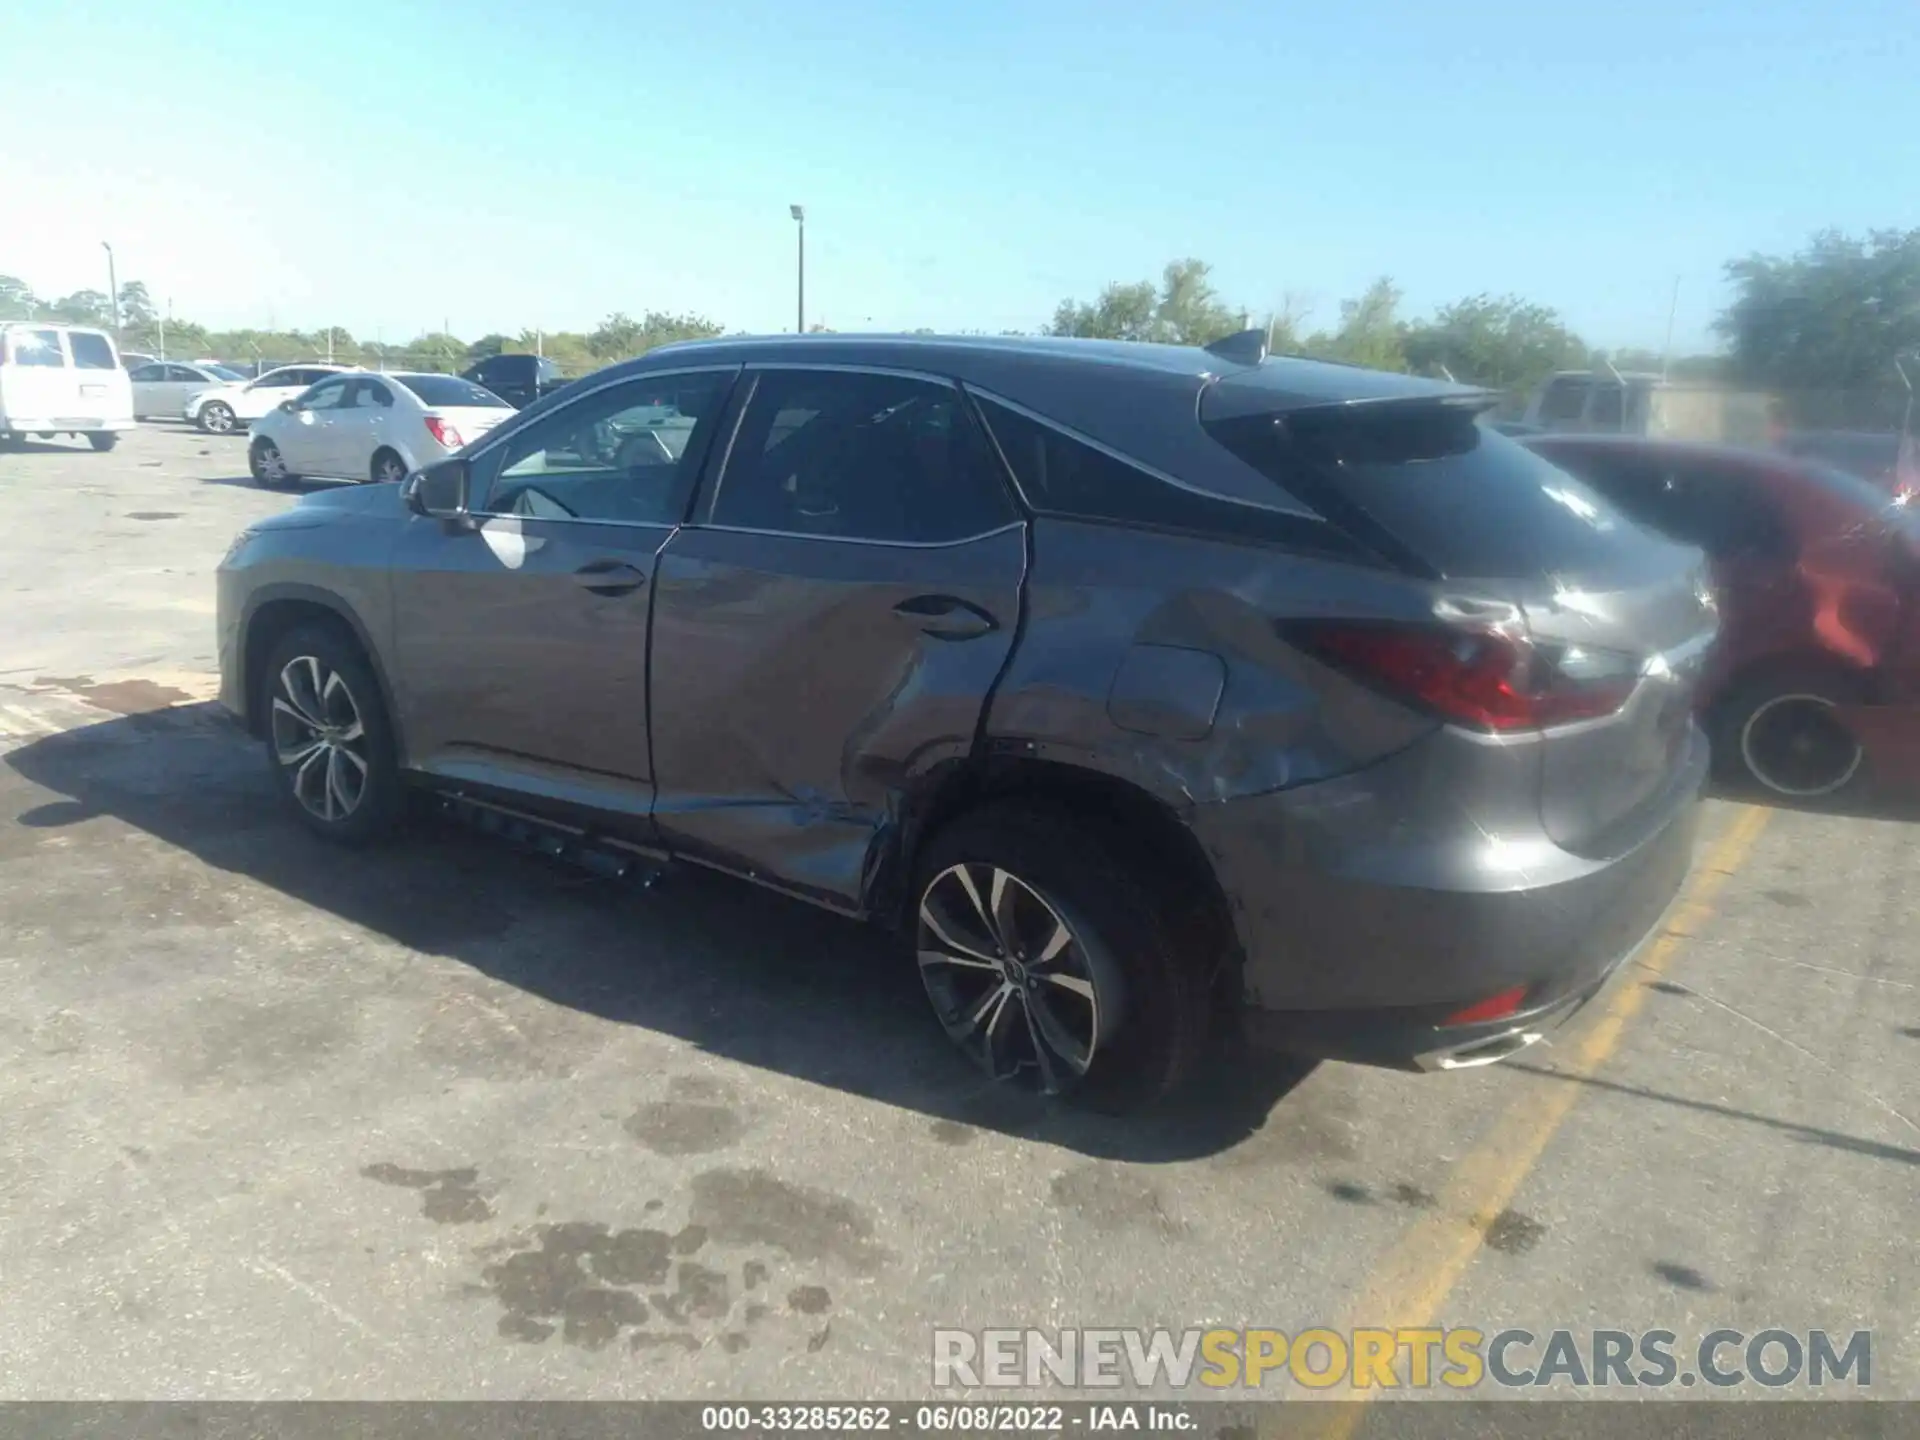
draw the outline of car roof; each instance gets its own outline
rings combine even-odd
[[[1392,399],[1483,395],[1470,387],[1293,356],[1269,356],[1256,362],[1190,346],[1059,337],[868,334],[816,334],[725,338],[677,342],[598,372],[582,384],[594,385],[686,365],[797,365],[890,369],[955,379],[989,398],[1007,401],[1192,486],[1244,503],[1305,514],[1313,513],[1223,445],[1209,443],[1197,422]]]
[[[49,329],[106,335],[107,331],[101,327],[49,320],[14,319],[0,322],[0,329],[22,328]]]

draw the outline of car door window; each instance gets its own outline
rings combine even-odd
[[[348,383],[342,379],[316,385],[300,398],[300,407],[310,411],[329,411],[346,407]]]
[[[677,524],[682,519],[700,458],[730,390],[735,371],[656,375],[611,386],[555,411],[516,433],[485,456],[474,478],[474,492],[485,494],[484,513],[527,517],[662,525]]]
[[[1017,518],[1013,503],[982,434],[956,386],[912,377],[841,371],[773,370],[759,376],[711,509],[710,523],[719,526],[879,542],[937,544],[988,534]]]
[[[25,367],[65,368],[67,363],[59,332],[51,329],[21,329],[12,332],[12,359],[14,364]]]
[[[209,384],[217,383],[214,376],[190,367],[178,365],[170,365],[165,367],[164,379],[170,382]]]
[[[150,383],[175,378],[167,372],[173,367],[156,365],[142,365],[129,372],[129,381],[136,383]]]
[[[1569,379],[1552,380],[1542,399],[1539,418],[1545,423],[1561,423],[1579,420],[1584,412],[1590,384],[1586,379]]]
[[[120,367],[111,343],[104,335],[78,331],[69,333],[69,340],[75,368],[94,370],[114,370]]]
[[[381,382],[364,378],[351,381],[347,386],[347,393],[339,408],[346,409],[376,410],[390,408],[394,404],[391,390]]]

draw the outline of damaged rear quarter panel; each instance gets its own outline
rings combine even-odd
[[[1339,775],[1402,748],[1433,728],[1432,722],[1328,674],[1277,638],[1275,619],[1319,614],[1417,618],[1423,613],[1418,589],[1375,571],[1252,545],[1044,517],[1035,522],[1024,632],[991,706],[987,729],[993,752],[1093,769],[1138,787],[1176,810],[1296,786]],[[1217,674],[1217,697],[1195,692]]]

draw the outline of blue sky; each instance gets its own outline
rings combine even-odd
[[[808,315],[840,329],[1036,328],[1059,302],[1192,254],[1212,261],[1222,296],[1259,314],[1291,303],[1322,325],[1375,276],[1393,275],[1416,315],[1467,293],[1511,291],[1552,305],[1593,343],[1660,345],[1678,277],[1677,345],[1706,345],[1729,257],[1796,248],[1816,229],[1920,226],[1920,27],[1913,0],[1612,0],[1593,7],[1469,0],[1345,0],[1341,3],[1024,0],[675,4],[585,0],[287,4],[69,0],[1,6],[0,266],[47,294],[105,284],[101,239],[113,241],[121,270],[188,315],[221,325],[341,325],[392,341],[449,321],[456,332],[587,327],[611,310],[693,310],[750,331],[793,326],[794,201],[808,206]]]

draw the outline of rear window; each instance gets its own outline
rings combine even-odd
[[[108,370],[120,368],[111,344],[105,336],[95,333],[76,331],[69,333],[69,340],[75,367],[83,369]]]
[[[1521,445],[1480,424],[1473,410],[1422,405],[1366,407],[1357,412],[1321,412],[1216,429],[1216,435],[1245,460],[1333,520],[1359,532],[1357,538],[1443,576],[1495,578],[1590,574],[1616,567],[1624,546],[1647,545],[1650,537],[1598,492]]]
[[[470,381],[453,376],[410,375],[390,377],[430,407],[469,408],[505,408],[505,402],[488,390]]]
[[[25,367],[64,368],[67,362],[60,342],[60,331],[48,329],[20,329],[12,331],[10,349],[12,363]]]

